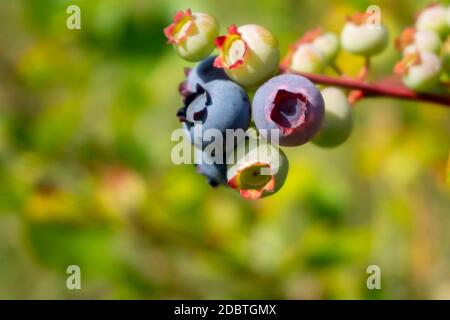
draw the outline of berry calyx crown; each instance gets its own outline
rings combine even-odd
[[[421,64],[420,52],[416,51],[415,52],[405,55],[405,57],[395,65],[394,70],[395,73],[401,75],[406,75],[408,72],[410,67]]]
[[[190,8],[185,11],[179,11],[175,14],[173,22],[167,27],[163,31],[168,40],[167,43],[172,44],[178,44],[186,39],[192,29],[193,25],[193,16]]]
[[[215,45],[220,51],[219,55],[214,62],[214,66],[218,68],[235,69],[242,65],[248,51],[248,46],[245,40],[243,40],[242,35],[238,30],[237,25],[232,25],[228,28],[228,32],[226,35],[217,37],[215,40]],[[237,45],[241,45],[242,46],[237,48]]]
[[[269,164],[261,162],[255,162],[244,167],[238,170],[235,175],[228,180],[228,184],[231,188],[239,190],[241,196],[246,199],[256,200],[262,197],[264,192],[273,192],[275,188],[275,179],[274,175],[267,175],[265,176],[260,174],[261,170],[270,168]],[[250,173],[249,177],[245,176]],[[252,176],[254,180],[253,182]]]
[[[359,26],[367,23],[367,19],[374,13],[362,12],[357,12],[352,15],[346,17],[347,22],[349,22]]]
[[[408,28],[404,29],[400,36],[395,40],[395,45],[397,49],[397,50],[401,51],[411,44],[414,43],[416,30],[413,26]]]

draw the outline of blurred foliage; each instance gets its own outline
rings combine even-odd
[[[275,196],[256,202],[247,202],[227,188],[211,189],[190,165],[176,166],[170,160],[172,130],[180,126],[174,114],[180,104],[176,89],[183,76],[183,67],[191,65],[180,60],[165,42],[162,32],[176,10],[190,7],[196,11],[206,11],[220,18],[222,32],[228,24],[261,23],[277,35],[284,55],[288,45],[304,32],[321,24],[328,30],[339,32],[346,15],[366,8],[372,1],[228,0],[207,1],[145,0],[2,0],[0,14],[0,269],[0,298],[288,298],[292,299],[413,298],[450,298],[450,167],[449,158],[450,116],[448,110],[438,106],[384,99],[361,101],[355,110],[356,128],[350,140],[338,149],[326,150],[309,145],[286,150],[290,160],[291,170],[285,187]],[[392,37],[411,22],[415,12],[425,5],[425,1],[387,0],[378,2]],[[391,45],[387,51],[374,59],[374,76],[388,75],[398,56]],[[66,290],[66,267],[72,264],[80,265],[82,273],[82,291]],[[382,272],[382,290],[369,291],[366,287],[366,268],[372,264],[380,265]],[[66,7],[77,3],[82,9],[82,30],[66,29]],[[359,58],[343,53],[338,62],[347,72],[355,74],[363,63]]]

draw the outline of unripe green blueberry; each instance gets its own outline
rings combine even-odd
[[[233,153],[229,154],[227,163],[229,163],[227,173],[228,185],[239,192],[242,197],[246,199],[255,200],[274,194],[281,188],[284,183],[287,176],[289,166],[287,157],[281,149],[272,145],[265,140],[257,137],[255,133],[251,133],[250,138],[242,142],[238,145]]]
[[[317,135],[313,138],[312,142],[317,145],[323,147],[334,147],[339,145],[346,141],[352,132],[353,124],[352,111],[346,95],[342,90],[334,87],[327,87],[320,91],[325,103],[325,114],[324,119]]]
[[[399,38],[396,39],[396,46],[398,50],[402,52],[403,55],[411,54],[415,52],[415,51],[428,52],[439,54],[442,46],[442,43],[438,35],[434,32],[426,30],[417,30],[414,28],[406,28],[402,33]]]
[[[322,54],[324,58],[327,63],[333,63],[339,51],[340,45],[338,37],[334,33],[326,32],[317,37],[312,43]]]
[[[434,32],[438,34],[441,39],[445,39],[449,31],[448,17],[448,13],[447,8],[442,5],[438,4],[434,4],[424,9],[418,16],[416,22],[416,28],[419,30],[426,30]]]
[[[395,67],[395,72],[402,75],[403,83],[412,90],[419,91],[426,91],[434,87],[438,84],[442,69],[442,62],[440,58],[433,53],[416,51],[415,53],[405,56]]]
[[[339,41],[336,35],[329,32],[325,32],[320,28],[319,28],[306,32],[302,38],[298,40],[295,44],[291,46],[286,56],[283,60],[281,64],[284,68],[297,72],[312,73],[321,73],[327,64],[332,64],[334,61],[339,51]]]
[[[322,72],[326,64],[324,57],[319,49],[315,46],[311,44],[301,44],[294,51],[289,65],[289,69],[296,72],[313,73],[318,73]]]
[[[214,40],[217,36],[219,27],[215,19],[210,15],[203,13],[192,13],[190,9],[187,9],[186,12],[178,11],[175,16],[173,23],[164,29],[164,33],[168,39],[168,43],[171,43],[179,56],[188,61],[192,61],[193,62],[202,60],[210,54],[214,48]]]
[[[420,51],[429,52],[437,54],[439,54],[442,44],[440,39],[438,35],[432,31],[428,31],[424,30],[425,31],[420,31],[416,32],[415,39],[415,44],[418,50]]]
[[[215,66],[224,68],[225,72],[232,80],[246,88],[252,88],[262,83],[275,74],[278,69],[279,57],[279,53],[278,42],[274,35],[264,28],[257,25],[249,24],[238,27],[233,25],[228,28],[228,35],[217,37],[215,42],[220,52],[215,61]]]
[[[341,33],[341,46],[347,51],[356,55],[369,56],[375,55],[381,53],[386,47],[388,43],[388,32],[386,28],[383,24],[375,25],[367,23],[367,16],[363,14],[356,14],[349,18]]]

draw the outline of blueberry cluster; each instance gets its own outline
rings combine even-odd
[[[351,130],[351,113],[345,94],[337,88],[325,88],[322,93],[308,78],[292,74],[278,75],[280,56],[277,40],[274,35],[261,26],[250,24],[238,27],[234,25],[230,26],[226,35],[218,36],[218,25],[214,18],[204,13],[193,13],[189,10],[176,13],[173,23],[163,31],[181,57],[189,61],[200,61],[192,70],[186,69],[186,79],[180,84],[179,91],[183,100],[183,107],[177,111],[177,115],[193,145],[202,152],[202,161],[196,165],[198,172],[206,177],[212,186],[227,185],[236,190],[246,199],[257,199],[273,194],[281,188],[287,176],[289,160],[279,146],[298,146],[311,141],[322,146],[335,146],[346,140]],[[311,39],[312,44],[305,47],[305,52],[292,54],[292,67],[303,70],[304,61],[314,50],[330,64],[335,58],[339,48],[339,41],[333,34],[317,31]],[[219,54],[210,56],[214,45],[218,48]],[[242,138],[235,134],[229,139],[228,133],[243,132]],[[307,71],[320,70],[315,67]],[[219,133],[212,137],[211,132]],[[250,102],[249,94],[254,97]],[[329,102],[330,108],[324,108]]]

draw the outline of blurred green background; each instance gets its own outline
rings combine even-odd
[[[339,148],[328,150],[309,145],[286,150],[291,167],[285,187],[274,196],[255,202],[244,201],[234,191],[226,188],[212,189],[191,165],[174,165],[170,159],[172,130],[180,126],[174,114],[181,104],[176,85],[183,79],[183,67],[192,65],[181,60],[165,42],[162,29],[169,24],[175,11],[187,8],[210,13],[218,18],[223,33],[229,24],[257,23],[263,25],[278,36],[282,52],[305,31],[318,26],[339,33],[347,15],[373,4],[380,5],[383,20],[389,27],[391,39],[412,22],[414,15],[427,1],[393,0],[380,1],[252,0],[183,1],[167,0],[0,0],[0,298],[116,299],[195,298],[347,299],[450,298],[450,204],[447,165],[449,154],[450,114],[448,109],[433,105],[384,99],[364,100],[355,109],[355,129],[349,141]],[[390,74],[398,56],[391,43],[389,49],[374,59],[373,77]],[[75,3],[81,7],[82,30],[66,29],[66,7]],[[66,267],[73,264],[81,267],[82,290],[66,289]],[[371,264],[379,265],[382,272],[382,290],[368,290],[366,268]],[[362,59],[343,53],[338,62],[347,73],[357,74]]]

